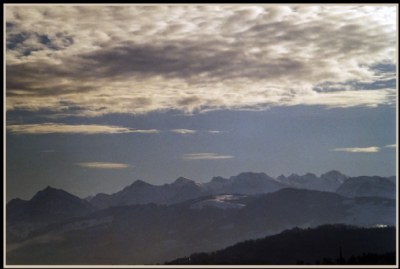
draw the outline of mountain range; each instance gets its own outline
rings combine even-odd
[[[82,199],[64,191],[49,187],[39,192],[29,201],[18,199],[11,200],[7,205],[7,261],[11,264],[151,264],[160,263],[197,252],[214,251],[247,239],[254,239],[275,234],[294,227],[314,227],[325,224],[342,223],[366,227],[372,227],[378,225],[396,225],[396,202],[393,198],[393,192],[385,191],[368,192],[355,186],[368,182],[369,189],[386,190],[391,188],[395,189],[395,183],[385,178],[361,177],[354,180],[335,171],[327,173],[316,179],[312,175],[281,177],[275,179],[263,173],[242,173],[228,179],[216,177],[209,182],[200,184],[182,177],[169,184],[154,185],[138,180],[115,194],[99,194],[91,198]],[[317,186],[331,191],[311,190]],[[317,185],[318,180],[328,183]],[[338,185],[337,191],[331,186]],[[300,188],[301,184],[309,188]]]
[[[120,191],[113,194],[107,194],[101,193],[87,199],[93,206],[99,209],[103,209],[112,206],[153,203],[160,204],[171,204],[181,202],[189,199],[203,196],[230,193],[247,195],[273,192],[283,188],[295,188],[324,191],[336,192],[340,186],[340,194],[347,196],[351,193],[351,197],[364,196],[377,196],[395,199],[395,183],[388,178],[372,177],[361,177],[357,181],[337,171],[330,171],[318,177],[314,174],[308,173],[302,176],[294,174],[287,177],[282,175],[275,179],[264,173],[260,173],[246,172],[229,178],[217,177],[212,178],[209,182],[203,183],[197,183],[192,180],[182,177],[176,179],[173,183],[161,185],[153,185],[140,180],[134,182]],[[363,185],[371,186],[367,191]],[[353,184],[343,184],[348,181]],[[374,191],[383,189],[386,191]]]

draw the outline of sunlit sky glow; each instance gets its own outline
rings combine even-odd
[[[204,182],[215,176],[231,176],[244,171],[262,171],[272,175],[313,172],[322,173],[335,168],[351,176],[376,174],[386,176],[394,175],[396,170],[396,75],[397,7],[393,5],[132,5],[119,6],[70,5],[5,5],[6,26],[7,191],[8,199],[18,196],[28,198],[38,190],[48,185],[65,189],[83,197],[98,192],[115,192],[138,178],[156,184],[168,183],[180,175]]]

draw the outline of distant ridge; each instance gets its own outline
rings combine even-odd
[[[25,221],[48,222],[57,221],[68,218],[77,216],[81,216],[93,211],[94,209],[92,205],[86,201],[63,190],[47,186],[46,188],[38,192],[29,200],[13,199],[7,205],[7,222]]]
[[[351,197],[365,197],[365,196],[369,197],[373,196],[380,197],[384,197],[394,199],[396,198],[396,184],[389,178],[385,178],[376,176],[370,177],[362,176],[360,177],[355,177],[349,179],[345,182],[337,189],[337,193],[344,196]]]
[[[99,209],[106,208],[112,206],[153,203],[160,204],[169,204],[178,203],[186,200],[208,195],[227,194],[225,193],[250,195],[274,192],[283,188],[293,188],[334,192],[341,186],[351,178],[335,170],[323,174],[319,177],[311,173],[307,173],[301,176],[296,174],[293,174],[287,177],[283,175],[276,178],[271,177],[265,173],[245,172],[229,178],[224,178],[220,176],[214,177],[208,182],[203,183],[199,183],[184,177],[180,177],[171,183],[160,185],[153,185],[141,180],[137,180],[120,191],[112,194],[107,194],[101,193],[87,199],[92,205]],[[393,196],[387,195],[377,195],[381,197],[393,198]],[[371,181],[369,177],[364,177],[364,181]],[[344,195],[341,190],[339,194]]]
[[[13,199],[7,203],[6,208],[7,240],[14,240],[25,237],[32,231],[46,226],[52,223],[55,223],[78,217],[84,216],[94,211],[95,209],[90,203],[63,190],[47,186],[46,188],[38,192],[29,200]]]

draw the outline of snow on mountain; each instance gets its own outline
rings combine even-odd
[[[203,209],[208,207],[212,207],[224,209],[239,209],[245,206],[244,204],[235,202],[234,201],[244,197],[243,195],[219,195],[209,199],[203,200],[193,204],[190,208],[193,209]]]
[[[372,177],[364,176],[360,176],[362,177],[357,177],[351,178],[346,181],[338,188],[336,192],[341,195],[348,197],[358,197],[369,196],[384,197],[392,199],[395,199],[396,195],[396,185],[391,181],[387,178],[380,177],[376,176]]]

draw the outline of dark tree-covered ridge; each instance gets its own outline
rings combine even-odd
[[[359,228],[359,227],[338,224],[336,225],[325,225],[314,228],[309,228],[305,229],[295,228],[288,230],[276,235],[266,237],[261,239],[245,241],[215,252],[207,253],[196,253],[184,258],[176,259],[166,264],[190,264],[195,265],[214,264],[265,265],[280,265],[285,264],[289,265],[298,264],[395,264],[396,238],[396,231],[394,227]]]

